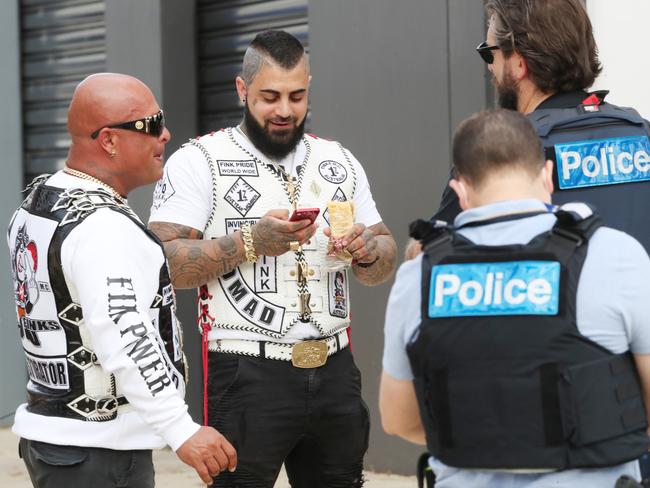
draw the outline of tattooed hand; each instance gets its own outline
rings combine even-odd
[[[280,209],[275,209],[267,212],[257,223],[252,226],[252,231],[253,243],[255,250],[258,255],[272,256],[278,256],[290,251],[290,243],[296,241],[302,244],[312,237],[318,228],[318,224],[312,223],[307,219],[293,222],[289,221],[289,211]]]
[[[381,222],[368,227],[359,223],[355,224],[350,231],[343,238],[347,249],[352,255],[354,260],[352,269],[357,279],[364,285],[377,285],[389,279],[395,269],[397,246],[388,228]],[[331,230],[328,228],[323,231],[326,236],[331,237]]]
[[[356,263],[369,263],[375,261],[378,257],[376,253],[378,243],[374,232],[361,223],[356,223],[345,236],[342,237],[343,245],[347,251],[349,251]],[[331,237],[331,229],[324,229],[325,236]]]

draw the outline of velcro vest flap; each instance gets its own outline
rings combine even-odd
[[[639,381],[631,354],[629,352],[592,362],[571,366],[562,372],[559,385],[563,417],[564,429],[570,442],[576,446],[583,446],[596,442],[612,438],[647,427],[646,415]]]

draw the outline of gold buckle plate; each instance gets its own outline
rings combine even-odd
[[[299,368],[314,368],[322,366],[326,363],[328,355],[328,349],[326,341],[303,341],[293,345],[292,350],[292,365]]]

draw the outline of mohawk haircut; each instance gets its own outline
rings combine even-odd
[[[273,30],[268,30],[257,34],[245,53],[242,68],[242,78],[246,84],[250,84],[266,60],[269,59],[282,68],[286,70],[292,69],[302,60],[305,55],[305,49],[298,39],[285,31]]]

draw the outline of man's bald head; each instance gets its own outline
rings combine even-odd
[[[145,84],[136,78],[128,75],[112,73],[99,73],[88,76],[75,88],[68,112],[68,130],[73,139],[81,137],[88,138],[91,133],[102,127],[143,117],[152,114],[146,113],[146,108],[154,98],[153,94]]]

